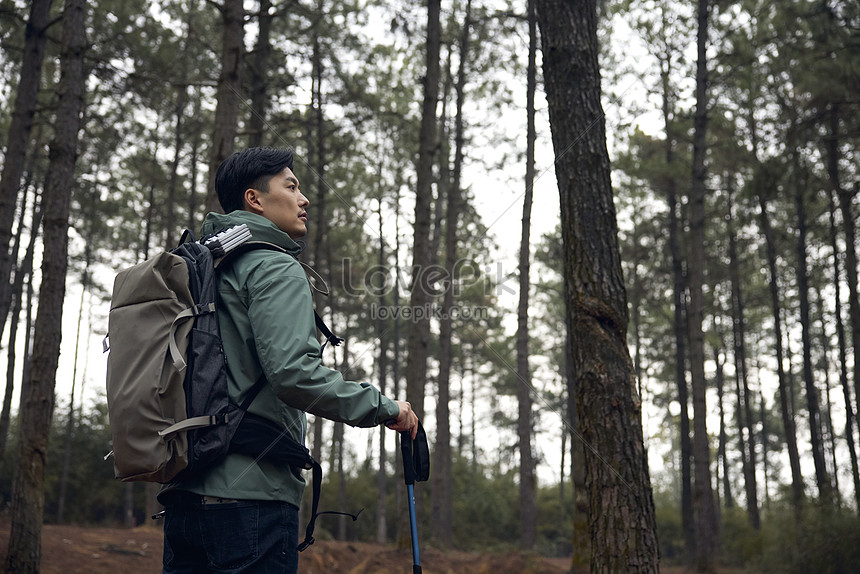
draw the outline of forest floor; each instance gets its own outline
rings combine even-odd
[[[89,527],[62,525],[44,525],[42,533],[42,552],[41,573],[46,574],[112,574],[133,572],[137,574],[161,572],[162,531],[156,527],[148,526],[131,529]],[[301,554],[299,571],[303,573],[385,574],[411,571],[411,550],[360,542],[318,541]],[[421,547],[422,570],[428,574],[459,574],[465,572],[480,574],[564,574],[569,572],[571,558],[549,558],[521,552],[510,552],[495,554],[440,550]],[[0,521],[0,560],[4,559],[8,544],[9,526],[8,518]],[[682,574],[686,571],[681,568],[661,567],[663,574]],[[740,574],[741,570],[720,570],[720,574]]]

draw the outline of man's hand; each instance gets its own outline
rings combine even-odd
[[[394,402],[399,406],[400,410],[396,419],[386,421],[385,426],[391,430],[398,432],[409,432],[412,439],[415,439],[418,429],[418,417],[412,409],[411,404],[406,401],[395,400]]]

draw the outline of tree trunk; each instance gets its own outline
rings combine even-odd
[[[392,298],[394,309],[399,309],[401,300],[399,279],[401,274],[400,263],[400,185],[395,185],[395,200],[394,205],[395,231],[393,260],[394,258],[394,281]],[[392,397],[402,397],[401,388],[401,329],[400,316],[398,313],[393,319],[394,323],[393,328]],[[410,528],[407,513],[396,512],[396,540],[400,543],[405,543],[409,536],[406,531]],[[397,474],[401,480],[395,480],[397,508],[402,509],[406,500],[406,487],[403,478],[402,464]],[[395,440],[395,449],[398,444]]]
[[[534,165],[535,147],[535,108],[537,27],[534,0],[528,0],[529,46],[527,77],[527,131],[525,167],[525,184],[518,272],[519,276],[519,297],[516,338],[518,419],[517,427],[520,463],[519,473],[521,541],[523,549],[532,549],[536,541],[537,520],[535,464],[531,444],[533,419],[531,391],[532,387],[529,364],[529,345],[528,318],[530,278],[530,229],[535,171]]]
[[[67,264],[69,213],[70,199],[75,182],[78,136],[84,104],[86,77],[84,69],[84,55],[87,47],[86,32],[87,7],[85,0],[66,0],[63,15],[63,35],[55,132],[50,148],[50,162],[43,195],[43,246],[42,279],[36,323],[32,365],[20,415],[20,433],[17,464],[13,484],[9,546],[4,570],[11,573],[38,572],[41,558],[41,526],[44,508],[44,488],[47,446],[54,403],[54,388],[60,348],[62,316]]]
[[[41,206],[37,195],[34,200],[32,221],[31,221],[28,246],[21,264],[16,272],[14,282],[12,286],[12,305],[8,344],[7,345],[7,362],[6,385],[2,411],[0,415],[0,469],[2,467],[8,442],[12,397],[14,389],[17,340],[20,313],[22,306],[23,291],[25,278],[32,281],[35,246],[39,228],[41,224]],[[25,347],[29,346],[29,338],[27,335],[25,342]],[[27,332],[29,334],[29,320]]]
[[[174,143],[173,158],[171,162],[167,198],[167,204],[164,210],[165,216],[166,239],[165,244],[166,249],[172,249],[176,244],[177,226],[176,222],[177,200],[177,189],[180,185],[179,166],[184,143],[183,136],[183,123],[187,97],[187,86],[177,86],[177,99],[174,109]]]
[[[427,40],[426,45],[426,72],[423,78],[424,96],[420,129],[414,218],[413,257],[410,303],[415,319],[409,329],[407,340],[407,358],[405,370],[407,397],[419,418],[423,418],[429,337],[430,333],[429,314],[424,312],[429,304],[433,287],[429,282],[428,265],[431,259],[430,246],[430,228],[432,192],[433,164],[437,143],[437,125],[436,110],[439,91],[441,29],[440,22],[441,0],[428,0]]]
[[[445,237],[445,260],[447,279],[443,299],[440,326],[440,360],[438,380],[437,425],[433,497],[435,535],[443,547],[451,547],[453,543],[452,459],[450,421],[450,377],[452,358],[452,346],[455,276],[457,265],[458,220],[461,209],[461,177],[464,154],[464,131],[463,110],[470,45],[471,21],[471,0],[467,0],[459,44],[459,67],[455,87],[456,100],[454,137],[455,149],[453,172],[446,196]]]
[[[50,11],[53,0],[33,0],[30,4],[30,11],[25,30],[25,42],[14,106],[8,128],[6,146],[3,156],[3,170],[0,176],[0,334],[3,331],[10,306],[11,299],[9,295],[11,272],[15,262],[10,255],[10,245],[12,237],[12,228],[34,120],[46,42],[46,30],[50,23]]]
[[[387,459],[386,444],[387,430],[379,427],[379,453],[377,475],[377,522],[376,543],[385,545],[387,541],[387,514],[386,510],[387,488],[387,480],[386,463]],[[388,352],[389,330],[383,317],[382,313],[378,313],[376,319],[376,328],[379,350],[377,364],[379,389],[382,394],[386,395],[386,379],[388,372]],[[383,189],[381,184],[378,190],[378,208],[377,212],[379,241],[378,254],[378,265],[380,269],[385,269],[386,263],[383,205]],[[381,288],[379,292],[378,300],[379,308],[383,309],[386,304],[386,290]],[[382,175],[383,167],[381,159],[378,163],[377,180],[380,184],[384,181]]]
[[[633,366],[626,343],[627,303],[622,278],[603,112],[600,101],[596,3],[592,1],[573,3],[550,0],[536,1],[542,48],[544,74],[560,196],[567,306],[581,436],[586,446],[585,464],[590,516],[591,572],[658,572],[658,553],[654,509],[643,438],[640,400],[636,393]]]
[[[718,404],[719,408],[720,424],[717,456],[722,465],[722,469],[723,505],[727,508],[733,508],[735,504],[731,489],[731,485],[729,468],[730,466],[727,457],[727,437],[725,420],[724,393],[725,380],[724,375],[723,362],[720,358],[720,354],[719,349],[715,347],[713,351],[716,370],[715,376],[718,395]]]
[[[824,403],[824,415],[822,421],[822,438],[824,445],[826,457],[829,461],[832,474],[832,498],[837,504],[841,499],[839,484],[839,478],[836,441],[836,435],[833,424],[831,392],[832,390],[830,376],[830,338],[827,332],[827,321],[824,298],[822,294],[820,282],[814,289],[818,309],[818,319],[822,327],[818,332],[820,343],[820,356],[818,365],[824,385],[823,399]]]
[[[307,178],[315,192],[315,199],[312,203],[316,217],[315,224],[309,230],[309,241],[312,264],[325,280],[330,283],[330,274],[326,270],[331,267],[327,256],[328,218],[325,184],[326,162],[325,151],[324,116],[322,90],[323,67],[318,25],[322,18],[321,14],[324,9],[324,0],[318,0],[314,8],[315,12],[311,32],[312,36],[311,43],[311,105],[307,117],[307,159],[312,173],[307,173]],[[321,456],[325,418],[317,416],[314,420],[314,452]],[[316,311],[321,315],[325,314],[328,303],[321,293],[314,291],[313,296]],[[336,458],[332,458],[331,468],[334,469]],[[343,432],[335,426],[332,433]],[[337,437],[333,435],[333,441],[337,442]],[[332,450],[332,457],[337,453]]]
[[[69,398],[69,403],[64,442],[63,456],[56,519],[59,524],[64,524],[64,519],[66,496],[69,472],[71,464],[72,447],[76,424],[75,417],[75,400],[78,359],[81,353],[80,344],[85,302],[85,296],[89,288],[90,266],[92,255],[91,243],[87,243],[85,247],[85,267],[81,284],[81,294],[76,325],[75,347],[71,377],[72,383]]]
[[[795,184],[795,200],[798,222],[797,253],[797,286],[799,299],[803,366],[802,370],[806,393],[810,432],[810,441],[818,491],[821,502],[829,506],[832,502],[832,486],[827,472],[822,432],[819,392],[815,384],[812,361],[812,348],[807,259],[807,226],[805,210],[805,177],[796,172],[794,176]],[[795,170],[802,171],[802,168],[795,154],[794,164]]]
[[[715,567],[718,533],[711,482],[709,443],[706,424],[707,412],[703,322],[704,318],[703,286],[704,282],[705,245],[706,141],[708,96],[707,91],[708,76],[706,51],[708,42],[709,0],[698,0],[697,16],[698,26],[697,33],[696,104],[694,119],[692,181],[690,203],[690,252],[688,262],[690,301],[688,319],[690,342],[691,385],[693,398],[694,420],[693,454],[694,466],[693,504],[695,513],[696,539],[695,567],[698,572],[713,572]]]
[[[729,260],[729,271],[731,287],[733,337],[736,379],[738,394],[738,419],[748,519],[753,529],[760,530],[760,516],[758,503],[756,473],[755,438],[751,403],[753,402],[749,387],[746,351],[746,333],[745,310],[741,280],[740,264],[737,251],[737,240],[734,229],[733,180],[729,173],[727,191],[728,210],[726,220],[727,224]]]
[[[134,514],[134,489],[135,485],[133,482],[129,482],[124,485],[123,492],[123,525],[128,529],[133,528],[136,526]]]
[[[198,184],[198,174],[200,149],[201,145],[201,135],[199,130],[192,130],[191,139],[190,170],[189,176],[190,182],[188,193],[188,220],[187,227],[192,230],[198,230],[196,217],[198,196],[197,190]],[[198,89],[192,108],[192,117],[199,117],[201,112],[201,100]]]
[[[838,192],[834,189],[829,195],[830,244],[833,254],[833,258],[834,316],[837,338],[840,386],[843,392],[846,412],[845,429],[845,437],[849,452],[852,476],[854,488],[855,507],[860,513],[860,470],[858,464],[854,433],[855,415],[848,378],[848,370],[845,327],[842,314],[840,257],[839,256],[839,241],[836,220],[836,207],[834,197]]]
[[[765,498],[764,503],[765,510],[770,510],[769,479],[770,473],[768,459],[768,443],[767,438],[769,434],[769,427],[767,423],[767,412],[762,385],[759,385],[759,392],[760,418],[762,427],[761,431],[762,441],[762,465],[764,482],[763,486],[763,490]]]
[[[222,37],[221,68],[218,81],[216,96],[217,100],[209,162],[209,170],[205,210],[211,212],[223,212],[214,189],[215,175],[219,166],[234,150],[234,142],[238,127],[239,108],[241,104],[241,75],[243,64],[244,38],[244,12],[242,0],[223,0],[222,4],[216,5],[222,16]]]
[[[586,489],[585,446],[581,432],[578,407],[577,381],[573,369],[572,338],[569,313],[565,313],[565,355],[564,370],[567,389],[567,409],[571,439],[571,457],[570,468],[573,504],[572,519],[573,532],[572,541],[573,555],[571,565],[571,572],[589,571],[591,560],[591,546],[589,528],[589,494]],[[566,293],[568,288],[564,287]]]
[[[760,213],[760,223],[765,242],[769,275],[769,286],[774,327],[774,336],[780,407],[783,429],[788,450],[792,481],[792,499],[795,509],[798,510],[804,497],[804,488],[796,435],[796,428],[791,401],[790,381],[784,367],[784,361],[786,357],[783,346],[781,307],[777,280],[776,251],[773,232],[770,222],[767,205],[766,190],[759,189],[758,194]],[[764,174],[761,179],[767,179],[768,175]]]
[[[687,376],[687,333],[685,325],[686,315],[686,282],[679,238],[679,214],[680,206],[678,201],[676,179],[670,175],[667,179],[667,198],[669,213],[669,247],[673,276],[673,322],[675,347],[675,378],[680,408],[681,509],[682,528],[685,534],[685,549],[689,560],[694,555],[695,543],[695,534],[692,498],[692,444],[690,436],[689,395]],[[667,67],[662,76],[663,119],[666,135],[665,154],[668,173],[672,171],[674,164],[674,132],[671,121],[670,97],[671,91],[669,83],[671,69]]]
[[[257,15],[258,27],[257,41],[250,60],[249,76],[251,108],[247,123],[248,141],[248,147],[258,147],[263,145],[263,135],[266,126],[269,106],[269,98],[267,92],[267,72],[270,66],[272,49],[271,40],[271,28],[275,13],[269,14],[272,6],[271,0],[259,0],[259,10]]]
[[[856,189],[852,192],[842,185],[839,172],[839,106],[833,103],[830,114],[829,136],[827,140],[827,169],[831,187],[837,196],[842,218],[845,245],[846,277],[848,285],[849,315],[851,327],[851,343],[853,350],[853,372],[855,403],[853,407],[856,425],[860,429],[860,294],[858,294],[858,260],[856,250],[856,223],[853,218],[852,204]],[[860,492],[854,492],[858,502],[858,509],[860,509]]]

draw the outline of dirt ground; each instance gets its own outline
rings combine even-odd
[[[42,534],[42,554],[41,573],[46,574],[113,574],[132,573],[136,574],[157,573],[161,571],[162,533],[158,528],[147,526],[132,529],[45,525]],[[300,571],[304,574],[372,574],[405,573],[412,571],[412,550],[359,542],[318,541],[300,555]],[[570,558],[546,558],[527,553],[513,552],[498,554],[445,551],[421,547],[421,570],[426,574],[460,574],[466,572],[474,574],[564,574],[569,572]],[[9,524],[7,519],[0,522],[0,560],[4,559],[8,544]],[[662,567],[663,574],[683,574],[685,569]],[[738,572],[725,570],[720,574],[732,574]]]
[[[156,573],[161,571],[162,533],[158,528],[147,526],[132,529],[45,525],[42,534],[42,554],[41,573],[46,574],[81,574]],[[411,550],[365,543],[325,541],[318,541],[300,555],[300,571],[304,574],[377,574],[413,571]],[[432,548],[421,547],[422,572],[429,574],[459,574],[465,572],[480,574],[562,574],[568,571],[570,559],[550,559],[528,554],[510,553],[496,555],[459,552],[441,552]],[[0,523],[0,559],[4,558],[8,544],[9,528],[8,520]]]

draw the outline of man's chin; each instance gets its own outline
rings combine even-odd
[[[307,235],[307,229],[306,227],[303,229],[298,229],[288,233],[289,236],[294,240],[300,239],[301,238]]]

